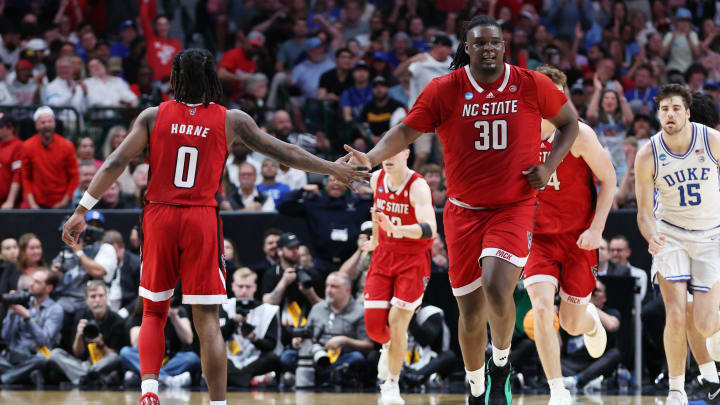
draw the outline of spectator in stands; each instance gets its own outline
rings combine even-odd
[[[279,306],[266,304],[253,300],[257,289],[257,275],[246,266],[233,272],[231,287],[235,297],[230,299],[222,307],[225,316],[220,318],[226,323],[221,327],[223,337],[227,343],[227,365],[228,385],[236,387],[248,387],[253,377],[262,375],[279,369],[279,355],[282,350],[282,346],[280,342],[280,320],[278,314]]]
[[[45,78],[45,72],[36,73],[33,77],[33,63],[26,59],[20,59],[15,65],[15,72],[16,74],[14,78],[8,75],[7,82],[8,89],[16,103],[22,105],[26,105],[39,104],[41,100],[41,93]]]
[[[115,181],[102,196],[98,204],[98,209],[132,209],[137,207],[134,196],[131,194],[126,194],[121,192],[119,182]]]
[[[313,267],[314,265],[314,260],[310,251],[307,245],[300,245],[299,250],[299,256],[300,258],[299,262],[301,266],[308,267]]]
[[[638,147],[638,143],[636,138],[631,136],[625,139],[625,152],[626,160],[628,163],[628,168],[617,190],[613,204],[614,209],[627,208],[637,208],[637,204],[635,192],[634,162]]]
[[[0,112],[0,209],[11,209],[18,206],[21,187],[21,169],[23,156],[22,155],[23,142],[19,140],[15,134],[15,125],[9,114]]]
[[[90,30],[80,34],[80,42],[76,44],[76,54],[82,58],[83,62],[87,63],[91,55],[90,54],[94,49],[97,44],[97,38],[91,27]]]
[[[634,118],[633,125],[630,134],[637,140],[637,144],[638,148],[642,147],[646,143],[649,141],[650,136],[655,135],[655,130],[652,126],[650,118],[648,115],[640,114],[636,114]]]
[[[234,272],[238,268],[240,263],[239,259],[237,255],[237,250],[234,242],[225,236],[223,246],[223,256],[227,274]]]
[[[84,308],[86,295],[84,288],[88,280],[98,280],[110,283],[115,278],[115,274],[118,267],[118,255],[113,245],[102,241],[104,230],[104,217],[98,210],[90,210],[85,216],[88,226],[83,237],[69,249],[62,250],[53,260],[52,269],[63,274],[55,293],[56,299],[67,313],[72,313]]]
[[[99,40],[96,44],[90,57],[99,59],[108,66],[110,61],[110,47],[108,43],[104,40]],[[108,71],[114,72],[108,67]],[[120,64],[120,70],[122,69]]]
[[[120,145],[127,135],[127,130],[125,126],[121,125],[116,125],[111,127],[106,136],[102,149],[102,156],[104,160]],[[134,195],[136,192],[136,187],[130,171],[130,167],[128,165],[117,180],[120,187],[120,191],[126,195]]]
[[[586,1],[580,2],[557,0],[553,0],[546,16],[548,22],[556,27],[556,35],[568,35],[570,38],[574,38],[576,25],[579,21],[584,30],[590,29],[593,19],[593,7],[591,3]]]
[[[230,184],[236,187],[240,187],[240,184],[238,176],[239,171],[238,170],[241,164],[246,162],[252,165],[255,169],[257,174],[261,168],[261,161],[257,161],[250,153],[250,151],[244,143],[238,140],[231,145],[230,154],[226,162],[226,171]],[[292,124],[290,124],[290,129],[292,129]]]
[[[607,274],[609,263],[608,241],[604,238],[602,238],[600,245],[598,249],[598,266],[597,275],[603,275]]]
[[[389,97],[389,86],[387,80],[382,76],[376,76],[372,82],[372,98],[371,102],[365,105],[360,113],[361,122],[370,129],[371,134],[371,138],[374,144],[378,142],[382,136],[390,127],[390,119],[395,110],[404,108],[401,104]]]
[[[126,249],[122,235],[117,230],[107,230],[103,238],[103,242],[112,245],[117,255],[117,270],[113,278],[109,283],[108,298],[108,304],[110,309],[118,313],[118,315],[125,319],[130,313],[134,312],[137,301],[140,276],[140,257]]]
[[[132,176],[134,182],[135,188],[135,195],[137,207],[142,207],[144,198],[144,192],[147,186],[148,180],[149,164],[143,163],[135,167]]]
[[[146,50],[145,43],[142,38],[137,38],[130,44],[130,55],[124,58],[123,59],[123,72],[125,73],[125,77],[129,83],[133,83],[137,82],[137,73],[139,69],[143,64],[147,64],[146,57]],[[155,76],[153,70],[153,81]]]
[[[71,205],[76,206],[80,201],[84,193],[88,188],[94,176],[98,170],[98,165],[94,161],[90,160],[84,160],[79,163],[78,167],[79,179],[79,183],[78,188],[74,191]]]
[[[289,329],[303,325],[313,305],[322,301],[317,292],[320,291],[321,280],[318,273],[313,268],[306,268],[299,265],[299,251],[300,241],[294,233],[283,233],[277,241],[279,262],[265,271],[262,282],[262,301],[267,304],[278,305],[281,311],[280,320],[283,330],[283,342],[289,342]]]
[[[395,75],[399,83],[389,89],[389,96],[393,99],[397,101],[405,108],[407,108],[409,100],[409,95],[410,83],[411,75],[409,71],[408,71]]]
[[[194,337],[189,316],[185,308],[179,303],[179,299],[175,297],[168,311],[168,317],[164,327],[165,347],[164,357],[168,359],[159,371],[158,381],[166,387],[184,387],[192,384],[192,374],[200,370],[200,357],[191,349]],[[139,338],[142,315],[143,301],[139,300],[135,312],[125,321],[124,328],[127,332],[130,346],[124,346],[119,352],[123,367],[126,371],[123,379],[126,387],[130,385],[139,386],[140,374],[140,359],[137,347]]]
[[[87,74],[84,61],[78,56],[73,56],[71,57],[73,64],[73,75],[72,73],[73,80],[80,82],[87,78]]]
[[[307,185],[307,174],[303,171],[280,164],[279,165],[279,169],[276,178],[276,182],[287,184],[290,188],[290,190],[298,190]]]
[[[350,0],[345,3],[344,12],[344,19],[341,14],[342,24],[342,33],[344,41],[346,42],[351,39],[356,39],[360,41],[361,45],[365,45],[369,43],[370,28],[367,22],[361,18],[363,14],[363,8],[362,3],[358,0]]]
[[[18,261],[19,251],[18,242],[13,238],[4,238],[0,244],[0,262],[5,263],[9,263],[16,264]]]
[[[47,364],[46,356],[57,343],[64,316],[62,308],[49,297],[58,281],[58,274],[45,268],[41,268],[33,274],[30,289],[31,299],[24,304],[10,305],[8,313],[2,324],[2,331],[0,338],[7,342],[9,351],[7,357],[0,356],[0,383],[5,384],[11,384],[24,380],[30,380],[36,385],[43,386],[44,379],[43,374]]]
[[[596,306],[602,324],[608,334],[608,342],[604,354],[598,359],[591,358],[585,349],[582,336],[570,336],[563,333],[563,343],[562,348],[563,354],[561,358],[565,387],[571,390],[587,387],[588,383],[599,389],[602,379],[595,379],[603,375],[610,375],[621,361],[622,355],[617,346],[617,337],[613,335],[619,330],[621,316],[619,311],[613,308],[605,308],[607,298],[605,285],[599,279],[589,301]]]
[[[74,328],[75,333],[72,345],[72,354],[60,348],[52,349],[48,361],[74,385],[96,384],[100,382],[103,386],[116,386],[120,384],[120,373],[121,361],[118,353],[122,348],[125,341],[125,330],[123,320],[107,306],[107,288],[103,280],[90,280],[85,287],[86,304],[85,308],[76,312],[74,318]]]
[[[122,23],[118,29],[118,40],[113,42],[110,49],[111,56],[124,58],[130,55],[130,48],[132,43],[137,37],[135,26],[132,20],[127,20]]]
[[[18,281],[20,274],[17,267],[19,255],[19,248],[17,240],[13,238],[4,238],[0,244],[0,294],[4,294],[17,289]],[[4,308],[0,308],[0,313],[5,312]]]
[[[0,62],[6,65],[11,66],[15,65],[19,60],[21,48],[20,49],[21,41],[20,33],[16,25],[6,20],[1,29],[2,31],[2,41],[0,44]]]
[[[372,221],[364,221],[361,226],[357,241],[357,249],[340,267],[338,271],[351,281],[352,289],[354,295],[358,301],[363,302],[365,297],[363,296],[366,278],[370,263],[371,252],[369,250],[369,242],[371,239],[373,226]]]
[[[271,132],[272,135],[281,140],[291,143],[300,147],[311,153],[316,154],[319,145],[318,144],[319,139],[314,134],[308,133],[295,132],[293,126],[290,114],[284,110],[277,110],[274,114],[272,119]]]
[[[441,166],[433,163],[429,163],[424,165],[420,168],[419,172],[425,179],[430,187],[432,193],[433,205],[438,208],[444,207],[446,199],[446,192],[444,182],[444,172]]]
[[[237,95],[244,86],[250,75],[257,71],[257,63],[253,60],[253,56],[257,53],[257,48],[264,47],[264,37],[261,35],[255,35],[246,37],[241,30],[237,30],[236,37],[235,48],[228,51],[224,54],[218,65],[218,78],[233,85]]]
[[[625,96],[634,114],[641,114],[648,115],[653,114],[656,109],[654,98],[659,91],[657,87],[651,85],[652,67],[648,64],[641,64],[634,72],[632,77],[636,87],[625,92]]]
[[[88,63],[88,68],[92,77],[85,80],[85,84],[88,90],[87,103],[89,107],[95,106],[108,107],[121,107],[126,106],[135,107],[138,103],[138,97],[131,91],[129,86],[123,79],[109,75],[106,64],[99,58],[93,56]]]
[[[92,138],[88,136],[80,136],[76,141],[76,152],[78,164],[83,161],[90,161],[95,163],[98,168],[102,165],[102,161],[95,158],[95,146],[94,142]]]
[[[275,210],[275,204],[273,198],[261,192],[256,184],[257,173],[255,167],[249,163],[245,162],[240,164],[239,168],[237,169],[240,186],[238,187],[231,186],[228,190],[227,198],[231,205],[232,209],[246,211],[257,211],[270,212]]]
[[[304,16],[295,16],[292,32],[293,32],[293,36],[281,44],[277,52],[276,57],[277,63],[276,61],[275,71],[284,71],[289,72],[295,65],[298,59],[302,53],[307,40],[308,30],[308,23]]]
[[[73,71],[72,59],[69,55],[57,59],[55,63],[56,77],[45,87],[44,96],[44,103],[50,106],[72,106],[80,115],[84,112],[86,105],[87,88],[84,82],[74,80],[72,75]],[[59,116],[63,121],[76,120],[80,119],[77,115],[67,111],[63,111]]]
[[[284,352],[281,358],[282,365],[287,370],[293,370],[296,366],[298,355],[305,356],[313,356],[315,363],[315,386],[320,386],[328,381],[332,371],[344,365],[349,365],[351,370],[359,374],[363,372],[368,366],[365,356],[373,349],[373,344],[367,334],[365,327],[363,306],[352,297],[350,279],[338,272],[333,272],[327,276],[325,292],[326,299],[315,304],[309,314],[306,327],[312,332],[311,344],[303,344],[303,338],[292,338],[292,349]],[[325,362],[330,363],[328,367],[322,364],[324,358]],[[329,361],[329,355],[336,359],[332,362]],[[324,356],[317,354],[324,351]]]
[[[172,62],[176,53],[182,49],[182,43],[177,39],[169,38],[170,24],[169,19],[163,15],[156,15],[155,2],[148,0],[141,0],[140,7],[140,21],[142,30],[145,37],[145,41],[147,53],[147,62],[151,66],[154,73],[154,79],[157,81],[163,81],[169,79],[172,66]],[[150,23],[154,18],[154,28]]]
[[[368,65],[363,62],[359,62],[353,69],[352,73],[353,81],[353,85],[345,90],[342,94],[339,106],[342,108],[342,116],[345,122],[361,122],[361,112],[365,105],[372,101],[373,94],[372,89],[372,85],[370,82],[370,69]]]
[[[32,283],[34,273],[39,269],[47,265],[43,257],[43,249],[42,244],[38,237],[32,233],[24,233],[18,240],[19,250],[17,265],[19,272],[17,284],[11,289],[20,291],[27,290]]]
[[[308,185],[300,190],[290,192],[278,207],[278,211],[284,215],[302,217],[306,219],[313,242],[315,256],[315,266],[322,273],[326,274],[337,269],[357,248],[356,242],[360,231],[360,225],[369,218],[369,211],[372,204],[371,194],[358,195],[351,193],[346,193],[347,189],[343,184],[329,176],[322,191],[318,185]]]
[[[704,85],[708,75],[708,70],[701,64],[696,62],[696,63],[691,64],[685,72],[685,81],[690,91],[695,92],[702,92],[704,88]]]
[[[409,52],[411,48],[409,36],[404,32],[398,30],[393,37],[392,42],[392,48],[388,54],[388,59],[393,69],[397,68],[399,64],[407,60],[409,56]],[[396,73],[396,77],[398,76]]]
[[[661,57],[662,56],[668,59],[667,70],[675,69],[681,72],[685,72],[692,62],[701,56],[701,48],[697,34],[693,29],[691,24],[692,16],[691,12],[685,8],[678,8],[675,15],[675,20],[673,30],[664,35],[662,45],[663,45]]]
[[[287,193],[291,191],[290,187],[286,184],[278,182],[276,179],[279,167],[278,163],[272,159],[267,158],[262,162],[261,170],[262,182],[257,185],[257,190],[261,193],[274,200],[275,206],[277,206],[284,196]]]
[[[326,44],[320,39],[316,37],[312,37],[307,40],[303,49],[307,54],[307,59],[295,66],[292,70],[290,83],[299,86],[301,97],[308,98],[315,98],[318,93],[320,78],[322,74],[335,67],[335,63],[331,55],[326,52]]]
[[[143,109],[150,107],[157,106],[162,102],[167,100],[167,95],[158,87],[153,83],[153,72],[151,67],[147,64],[143,64],[138,69],[135,83],[131,84],[130,89],[138,98],[138,108]]]
[[[340,48],[335,53],[335,61],[336,67],[323,73],[320,79],[318,88],[317,99],[327,101],[331,106],[336,107],[341,99],[343,92],[353,85],[353,78],[351,72],[353,60],[352,53],[348,48]]]
[[[417,98],[424,87],[434,78],[450,73],[450,64],[452,60],[453,49],[451,40],[445,34],[436,34],[432,41],[432,47],[429,52],[418,54],[400,64],[395,71],[396,77],[409,71],[411,75],[408,108],[411,108]],[[413,167],[417,170],[430,159],[433,145],[439,150],[439,139],[433,134],[428,133],[422,135],[415,141],[414,146],[415,159]]]
[[[258,126],[262,126],[266,124],[269,115],[271,114],[266,104],[266,100],[268,92],[268,79],[266,75],[262,73],[254,73],[246,80],[245,91],[241,96],[239,100],[239,107],[254,119]]]
[[[648,284],[648,275],[645,270],[632,266],[628,260],[632,252],[630,248],[628,239],[623,235],[616,235],[610,239],[608,251],[609,255],[610,264],[608,268],[608,275],[630,275],[636,279],[636,283],[640,290],[642,299],[644,298]]]
[[[261,282],[267,269],[275,266],[279,261],[279,254],[278,241],[283,232],[276,228],[267,228],[263,234],[263,244],[262,248],[264,256],[262,260],[253,266],[253,270],[258,276]],[[260,292],[264,286],[260,283]]]
[[[627,100],[624,95],[623,89],[618,81],[607,82],[604,89],[598,74],[596,74],[594,80],[594,89],[587,112],[588,123],[592,126],[604,147],[609,151],[618,179],[622,179],[627,169],[624,153],[624,140],[633,121],[634,115]]]

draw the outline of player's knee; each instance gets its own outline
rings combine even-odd
[[[673,329],[681,328],[685,325],[686,320],[685,315],[685,311],[678,306],[672,305],[666,305],[666,328],[669,327]],[[684,329],[677,329],[682,330]]]
[[[466,331],[475,331],[479,328],[482,328],[485,324],[486,320],[482,316],[476,312],[472,312],[468,313],[461,313],[459,325],[462,328]]]
[[[493,288],[493,286],[487,286],[484,290],[486,297],[487,302],[492,311],[499,312],[504,312],[513,301],[513,297],[512,294],[505,294],[505,288],[500,286]]]
[[[582,330],[581,326],[583,322],[582,317],[576,316],[560,316],[560,325],[568,334],[573,336],[577,336],[588,331]]]
[[[553,320],[555,314],[554,307],[551,303],[543,302],[538,302],[534,303],[532,309],[535,322],[539,322],[543,325],[552,325]]]
[[[694,316],[694,325],[697,330],[703,337],[707,338],[714,334],[717,330],[718,323],[717,320],[717,312],[711,313],[706,316]]]

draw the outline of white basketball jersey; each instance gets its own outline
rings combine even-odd
[[[655,214],[657,219],[679,228],[690,230],[708,230],[720,226],[720,179],[717,160],[712,154],[708,143],[707,127],[701,124],[692,123],[692,138],[690,148],[682,155],[673,154],[665,144],[661,132],[651,137],[651,143],[655,168],[654,180],[656,191]]]

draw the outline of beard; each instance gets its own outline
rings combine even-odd
[[[681,123],[680,123],[676,121],[675,124],[675,128],[671,130],[666,127],[668,126],[663,126],[663,130],[666,134],[670,135],[674,135],[682,132],[685,128],[689,120],[685,120]]]

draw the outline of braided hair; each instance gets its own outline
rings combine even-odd
[[[191,48],[178,52],[174,58],[171,73],[171,86],[177,101],[189,103],[202,103],[207,107],[210,102],[219,103],[223,94],[222,87],[217,75],[213,56],[208,50],[197,48]]]
[[[464,28],[457,49],[450,66],[451,71],[464,67],[470,63],[470,59],[465,50],[465,46],[467,39],[467,33],[476,26],[494,26],[501,30],[501,27],[495,19],[486,15],[479,15],[472,18],[471,20],[464,23]]]

